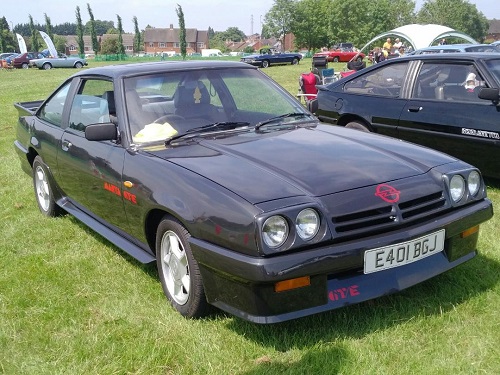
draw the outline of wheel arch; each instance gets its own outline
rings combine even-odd
[[[162,220],[167,216],[168,216],[178,221],[189,231],[186,224],[182,218],[166,209],[155,208],[150,211],[147,215],[144,225],[145,225],[145,234],[147,242],[152,251],[156,256],[156,236],[158,227]]]
[[[351,114],[346,114],[339,118],[337,122],[337,125],[345,127],[348,123],[353,122],[358,122],[362,124],[367,127],[370,131],[370,132],[374,132],[374,129],[370,122],[365,119],[364,118],[357,115]]]

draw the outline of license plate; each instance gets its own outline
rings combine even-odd
[[[364,273],[366,274],[380,271],[391,268],[402,266],[416,261],[443,251],[445,239],[445,230],[443,229],[422,237],[401,243],[396,244],[366,251],[364,255]]]

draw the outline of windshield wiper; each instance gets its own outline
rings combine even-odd
[[[229,121],[225,122],[217,122],[197,127],[189,129],[184,132],[175,135],[165,141],[166,145],[172,144],[170,143],[175,140],[189,135],[193,136],[201,133],[213,131],[220,131],[231,130],[242,127],[248,126],[251,124],[248,122],[244,122],[234,121],[232,122]]]
[[[262,126],[267,125],[274,122],[277,122],[286,118],[297,117],[311,117],[311,115],[307,113],[301,112],[291,112],[293,113],[289,113],[278,116],[276,116],[260,122],[255,125],[255,130],[259,130]]]

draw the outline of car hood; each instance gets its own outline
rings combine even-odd
[[[253,204],[276,199],[299,196],[312,196],[316,197],[416,176],[425,173],[433,167],[457,160],[432,150],[387,137],[345,128],[323,125],[317,127],[296,129],[288,131],[278,131],[262,134],[251,132],[223,138],[209,139],[201,136],[195,145],[177,146],[153,153],[172,162],[207,178],[239,195]]]

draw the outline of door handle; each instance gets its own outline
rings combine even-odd
[[[423,108],[424,107],[418,106],[419,107],[415,106],[410,106],[408,109],[409,112],[418,112],[422,110]]]
[[[63,139],[61,147],[63,151],[67,151],[71,148],[72,144],[70,141],[64,140]]]

